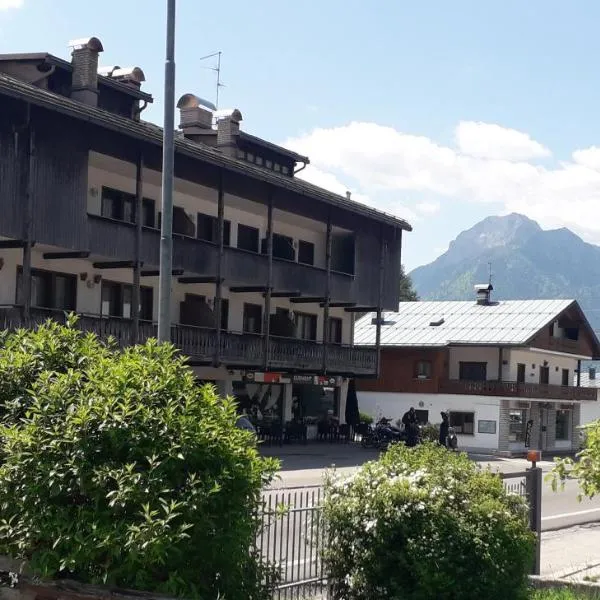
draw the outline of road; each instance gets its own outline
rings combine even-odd
[[[357,470],[364,462],[377,458],[378,454],[355,446],[339,445],[324,445],[293,448],[273,449],[272,455],[278,453],[282,461],[282,467],[278,479],[264,496],[271,510],[275,511],[275,505],[286,505],[288,510],[277,518],[273,518],[263,537],[262,550],[265,556],[281,565],[283,581],[288,582],[320,578],[320,562],[317,558],[320,549],[313,543],[319,536],[312,533],[318,526],[318,511],[313,508],[319,505],[320,489],[325,471],[334,465],[338,474],[349,475]],[[566,483],[564,490],[553,492],[549,483],[543,482],[542,513],[542,530],[547,532],[592,522],[600,522],[600,498],[578,501],[578,487],[576,482],[571,480]],[[521,473],[531,465],[524,459],[502,459],[490,456],[471,455],[471,459],[486,468],[505,473]],[[551,470],[553,462],[544,461],[539,464],[545,475]]]
[[[366,461],[377,458],[377,453],[352,446],[336,445],[332,446],[300,448],[282,456],[282,467],[278,481],[274,482],[273,488],[316,486],[321,485],[325,470],[334,464],[338,473],[350,475]],[[578,487],[576,481],[567,481],[563,491],[553,492],[549,483],[543,482],[542,519],[542,527],[544,531],[558,529],[585,523],[600,521],[600,498],[578,500]],[[502,459],[490,456],[473,455],[470,457],[484,468],[489,468],[505,473],[522,472],[531,465],[524,459]],[[543,461],[539,464],[546,475],[551,470],[553,462]]]

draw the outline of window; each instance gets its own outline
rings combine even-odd
[[[253,227],[241,224],[238,224],[238,235],[237,246],[238,248],[252,252],[258,253],[259,249],[259,230]]]
[[[572,411],[564,409],[565,410],[556,410],[556,418],[555,422],[556,426],[556,440],[561,441],[567,441],[571,439],[571,421]]]
[[[101,215],[113,219],[133,223],[135,222],[135,195],[118,190],[106,187],[102,187],[101,210]]]
[[[270,160],[265,160],[265,165],[268,169],[272,169],[273,167],[273,162]]]
[[[454,428],[457,434],[470,435],[474,435],[474,412],[450,412],[449,420],[450,422],[450,426]]]
[[[519,383],[523,383],[525,382],[526,370],[526,365],[522,363],[518,363],[517,366],[517,382]]]
[[[221,319],[220,317],[221,324],[220,326],[222,330],[228,330],[228,326],[229,304],[229,300],[223,297],[221,300]],[[216,297],[214,306],[217,307],[216,301]]]
[[[310,265],[314,265],[314,257],[315,247],[313,243],[302,240],[299,240],[298,247],[298,262],[303,264]]]
[[[333,317],[329,317],[329,335],[328,339],[329,343],[341,345],[342,344],[342,340],[343,322],[341,318]]]
[[[264,161],[263,162],[263,157],[257,155],[255,161],[257,165],[262,166]]]
[[[525,439],[527,416],[527,410],[509,410],[509,442],[525,443]]]
[[[282,173],[286,175],[290,174],[289,173],[289,169],[286,165],[282,166]]]
[[[569,386],[570,384],[570,373],[569,369],[562,369],[562,386]]]
[[[119,317],[128,319],[133,317],[133,313],[132,309],[133,303],[133,285],[103,280],[101,294],[101,315]],[[153,312],[153,292],[152,288],[142,286],[140,289],[140,319],[150,321],[152,320]]]
[[[317,315],[296,312],[296,332],[297,338],[310,341],[316,341],[317,327]]]
[[[274,171],[276,172],[280,172],[281,170],[281,165],[277,163],[275,163],[274,166]]]
[[[142,224],[144,227],[155,228],[156,223],[155,204],[155,200],[147,198],[143,198],[142,203]]]
[[[295,252],[293,238],[279,234],[273,233],[273,257],[291,261],[295,261]],[[267,240],[266,237],[263,241],[263,253],[267,253]]]
[[[261,334],[262,332],[262,306],[248,303],[244,303],[243,310],[243,329],[244,333]]]
[[[425,425],[429,423],[429,411],[427,410],[421,410],[417,409],[415,412],[417,419],[418,423],[422,425]]]
[[[197,213],[197,238],[214,243],[218,243],[218,218],[213,216],[208,215],[201,213]],[[224,246],[230,246],[230,241],[231,223],[227,220],[223,220],[223,240]]]
[[[459,379],[469,381],[487,381],[487,363],[483,362],[461,362],[459,364]]]
[[[59,273],[48,271],[32,269],[31,274],[31,285],[30,302],[33,307],[72,311],[76,310],[76,297],[77,279],[75,275]],[[22,304],[23,300],[21,294],[23,282],[22,266],[18,268],[17,275],[17,304]]]
[[[173,234],[181,235],[191,237],[195,237],[195,225],[193,220],[185,211],[182,207],[174,206],[173,209]],[[161,229],[162,213],[158,212],[158,229]]]
[[[255,157],[253,153],[247,152],[246,155],[246,160],[249,162],[254,162]]]
[[[432,365],[431,361],[421,360],[423,361],[417,361],[415,365],[415,378],[420,379],[431,379],[432,373]]]
[[[237,158],[241,159],[245,159],[246,155],[245,151],[240,149],[238,149],[237,152]]]
[[[545,385],[549,384],[549,367],[547,366],[540,366],[539,375],[539,383],[543,385]]]

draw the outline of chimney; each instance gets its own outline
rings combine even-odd
[[[589,379],[591,380],[595,380],[596,378],[596,368],[594,367],[589,367],[588,371]]]
[[[493,291],[493,287],[491,283],[487,284],[478,284],[474,286],[476,294],[477,300],[477,304],[482,305],[489,305],[491,302],[491,292]]]
[[[101,41],[95,37],[91,37],[70,41],[69,45],[72,49],[72,65],[73,69],[72,78],[71,98],[88,105],[97,106],[98,100],[98,54],[104,50]]]
[[[240,131],[240,127],[239,123],[243,120],[241,112],[237,109],[228,112],[228,114],[217,121],[217,147],[221,149],[224,153],[232,157],[236,157],[238,145],[237,141]]]
[[[112,70],[109,76],[118,81],[122,82],[135,88],[140,89],[141,85],[145,80],[145,76],[143,70],[139,67],[129,67],[123,68],[117,67]]]
[[[212,128],[213,118],[213,112],[216,108],[212,103],[192,94],[186,94],[181,97],[177,103],[177,107],[180,111],[180,122],[179,127],[183,132],[185,137],[192,139],[197,140],[199,136],[210,136],[214,137],[216,133]]]
[[[346,191],[346,196],[347,200],[351,200],[351,193],[350,191]]]

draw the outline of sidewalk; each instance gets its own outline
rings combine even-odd
[[[561,579],[567,579],[573,581],[600,581],[600,522],[586,525],[578,526],[567,529],[546,532],[542,533],[541,552],[541,575]]]

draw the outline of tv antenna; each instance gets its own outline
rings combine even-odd
[[[489,285],[492,286],[493,273],[492,270],[492,262],[488,262],[489,278]]]
[[[221,81],[220,75],[221,73],[221,56],[223,52],[220,51],[204,56],[198,60],[203,61],[213,58],[217,57],[216,66],[201,67],[210,70],[216,73],[216,92],[215,105],[218,110],[219,104],[219,98],[220,88],[225,86]]]

